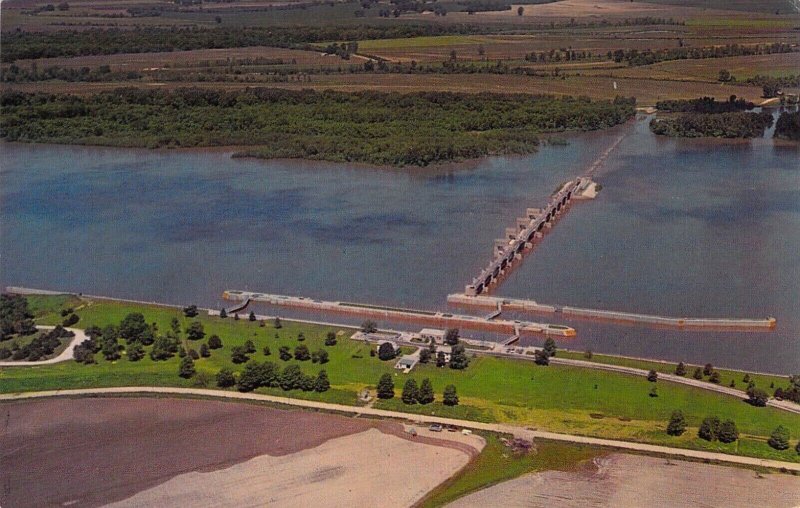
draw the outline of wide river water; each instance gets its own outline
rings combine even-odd
[[[595,176],[604,188],[595,201],[576,204],[496,292],[501,295],[530,298],[546,303],[686,316],[777,317],[778,327],[772,332],[696,333],[575,320],[578,338],[562,342],[563,347],[715,364],[783,373],[800,371],[800,150],[759,139],[749,143],[704,142],[655,138],[643,119],[605,132],[567,136],[567,146],[547,146],[527,157],[485,159],[459,169],[371,169],[331,163],[231,159],[229,152],[159,151],[21,144],[0,144],[0,283],[156,301],[219,307],[223,289],[239,289],[425,308],[444,308],[446,294],[461,290],[489,259],[493,242],[528,207],[543,205],[560,183],[581,173],[622,134],[626,136]],[[527,319],[561,323],[560,317],[540,316]]]

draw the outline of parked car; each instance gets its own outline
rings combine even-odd
[[[442,432],[443,428],[441,424],[431,424],[429,428],[430,431],[433,432]]]

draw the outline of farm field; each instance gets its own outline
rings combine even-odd
[[[0,438],[0,480],[4,486],[0,499],[11,507],[46,506],[78,503],[82,506],[99,506],[117,502],[123,505],[150,506],[181,505],[191,498],[193,506],[235,501],[239,505],[254,496],[319,503],[321,491],[340,500],[365,499],[379,495],[393,506],[409,505],[458,470],[480,451],[480,438],[473,436],[471,445],[423,436],[411,441],[400,423],[347,417],[297,410],[283,410],[248,404],[202,400],[128,397],[110,398],[56,399],[0,404],[5,426]],[[373,488],[383,470],[391,468],[397,481],[379,490]],[[260,489],[237,489],[242,482],[257,483]],[[424,467],[426,478],[416,478],[416,467]],[[99,481],[98,470],[110,481]],[[404,487],[415,479],[413,490]],[[30,451],[25,454],[15,453],[21,449]],[[180,493],[182,503],[173,498]],[[238,495],[238,500],[225,498]]]
[[[658,397],[647,396],[653,385],[643,378],[570,367],[537,367],[531,362],[477,356],[465,371],[437,368],[431,364],[418,366],[410,376],[420,383],[423,378],[430,378],[438,401],[446,384],[455,384],[461,401],[458,406],[448,407],[437,401],[430,405],[405,405],[397,398],[378,402],[374,407],[410,412],[494,422],[514,423],[539,429],[702,449],[793,461],[800,460],[794,450],[779,452],[768,447],[763,440],[778,424],[797,429],[800,417],[770,408],[755,408],[736,399],[680,385],[657,383]],[[242,370],[230,360],[230,348],[251,338],[257,349],[251,357],[259,361],[270,360],[281,365],[297,364],[307,375],[315,375],[322,367],[327,371],[332,388],[324,393],[293,391],[287,393],[277,388],[259,388],[259,392],[355,405],[358,393],[375,385],[381,374],[394,372],[393,362],[382,362],[369,354],[370,345],[348,340],[346,330],[337,331],[338,345],[323,347],[324,337],[330,328],[287,322],[278,330],[270,322],[264,326],[247,320],[223,319],[201,315],[195,319],[203,324],[207,335],[218,334],[224,347],[195,362],[198,373],[196,379],[186,380],[177,377],[179,358],[156,362],[147,356],[138,362],[123,359],[107,362],[98,353],[96,365],[82,365],[72,362],[33,368],[15,367],[0,370],[0,383],[4,392],[28,391],[67,388],[120,386],[213,386],[215,373],[222,367]],[[94,300],[76,309],[82,326],[118,323],[129,312],[140,311],[161,330],[169,329],[171,317],[178,317],[183,328],[190,322],[178,310]],[[701,419],[710,414],[734,420],[742,433],[741,441],[728,445],[706,442],[696,437],[695,430]],[[296,337],[302,332],[310,352],[324,347],[329,353],[330,361],[323,365],[293,360],[284,362],[277,359],[277,351],[282,344],[292,348],[301,343]],[[686,415],[691,429],[679,438],[666,436],[664,428],[671,412],[680,408]],[[60,316],[47,315],[39,320],[44,323],[56,321]],[[398,396],[405,377],[396,377],[395,386]],[[271,356],[262,355],[263,346],[270,346]]]
[[[578,96],[584,95],[594,99],[612,99],[617,96],[637,96],[637,106],[653,106],[658,100],[712,96],[722,100],[733,94],[750,101],[761,103],[761,87],[689,81],[679,82],[583,75],[577,76],[542,77],[511,75],[477,74],[364,74],[343,74],[315,75],[303,81],[266,82],[262,86],[284,88],[350,91],[369,90],[407,92],[424,91],[434,88],[441,91],[476,93],[486,92],[544,94]],[[31,92],[89,94],[99,91],[114,89],[124,85],[112,82],[100,83],[70,83],[51,81],[44,82],[4,84],[4,89]],[[217,89],[241,89],[253,86],[259,81],[214,83],[202,82],[128,82],[124,84],[141,87],[178,88],[192,86]]]

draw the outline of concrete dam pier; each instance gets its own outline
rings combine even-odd
[[[776,319],[771,317],[762,319],[754,318],[719,318],[673,317],[594,309],[590,309],[542,304],[532,300],[486,296],[469,296],[462,294],[450,294],[447,299],[449,304],[457,306],[479,308],[492,308],[494,316],[500,316],[503,310],[522,312],[559,314],[565,317],[648,325],[657,327],[674,328],[699,331],[737,331],[770,330],[776,326]]]
[[[476,296],[487,293],[501,281],[503,276],[507,274],[532,248],[535,241],[543,236],[546,231],[553,227],[556,218],[565,212],[573,199],[593,199],[596,195],[598,186],[588,178],[580,177],[563,184],[544,208],[527,208],[525,217],[517,218],[515,227],[506,228],[504,238],[495,240],[492,259],[487,267],[482,270],[465,289],[465,296]]]
[[[310,298],[231,290],[223,292],[223,298],[230,301],[266,304],[322,312],[342,313],[359,317],[412,322],[417,324],[445,328],[461,328],[517,335],[528,334],[539,334],[563,337],[573,337],[576,333],[574,329],[568,326],[524,321],[495,319],[495,317],[483,317],[453,314],[444,312],[407,309],[368,304],[315,300]]]

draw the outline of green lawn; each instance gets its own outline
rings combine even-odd
[[[500,441],[500,436],[493,434],[482,434],[488,443],[479,456],[455,476],[429,493],[419,506],[424,507],[443,506],[470,493],[531,472],[553,470],[565,471],[572,470],[601,453],[597,448],[544,441],[537,441],[536,450],[526,454],[516,454]]]
[[[381,375],[388,372],[395,376],[396,399],[376,402],[375,407],[483,421],[512,423],[538,429],[691,448],[715,450],[800,462],[793,448],[780,453],[768,447],[764,440],[778,424],[786,425],[792,432],[792,448],[800,432],[800,416],[768,408],[755,408],[736,398],[682,385],[661,381],[657,383],[658,397],[648,396],[653,384],[641,377],[563,366],[539,367],[528,361],[476,356],[464,372],[422,364],[408,375],[400,374],[393,367],[394,361],[383,362],[370,355],[370,345],[354,341],[341,329],[337,346],[324,347],[324,337],[331,328],[286,322],[277,330],[270,321],[261,327],[259,323],[201,315],[194,319],[204,324],[206,335],[217,334],[222,338],[224,348],[213,351],[211,358],[195,361],[199,379],[184,380],[177,376],[179,358],[155,363],[147,357],[136,363],[125,358],[109,363],[98,353],[96,366],[67,362],[51,366],[0,368],[0,392],[131,385],[176,386],[214,386],[214,376],[221,367],[228,367],[240,371],[243,366],[231,364],[230,348],[252,338],[258,352],[250,356],[260,361],[269,360],[281,365],[298,362],[305,373],[315,375],[322,367],[327,370],[333,389],[322,394],[274,389],[259,389],[261,393],[277,394],[354,405],[358,404],[357,393],[367,387],[373,387]],[[81,318],[80,326],[116,324],[131,311],[142,312],[148,322],[155,322],[160,330],[168,329],[171,318],[177,315],[184,328],[192,321],[176,309],[95,300],[79,307],[70,302]],[[707,414],[734,420],[743,434],[741,444],[723,445],[701,441],[696,436],[696,428]],[[282,361],[277,357],[280,345],[297,346],[300,331],[307,337],[304,342],[312,352],[323,347],[329,352],[330,362],[322,366],[310,362]],[[398,398],[408,376],[420,383],[426,376],[431,380],[438,399],[434,404],[405,406]],[[667,436],[664,431],[669,416],[674,409],[683,409],[690,426],[689,432],[678,438]],[[457,386],[460,406],[448,407],[441,404],[441,394],[448,383]],[[41,323],[57,322],[62,318],[51,305],[51,313],[40,319]],[[266,358],[261,351],[267,344],[273,353]],[[37,301],[33,312],[41,312]],[[199,347],[200,341],[189,346]]]

